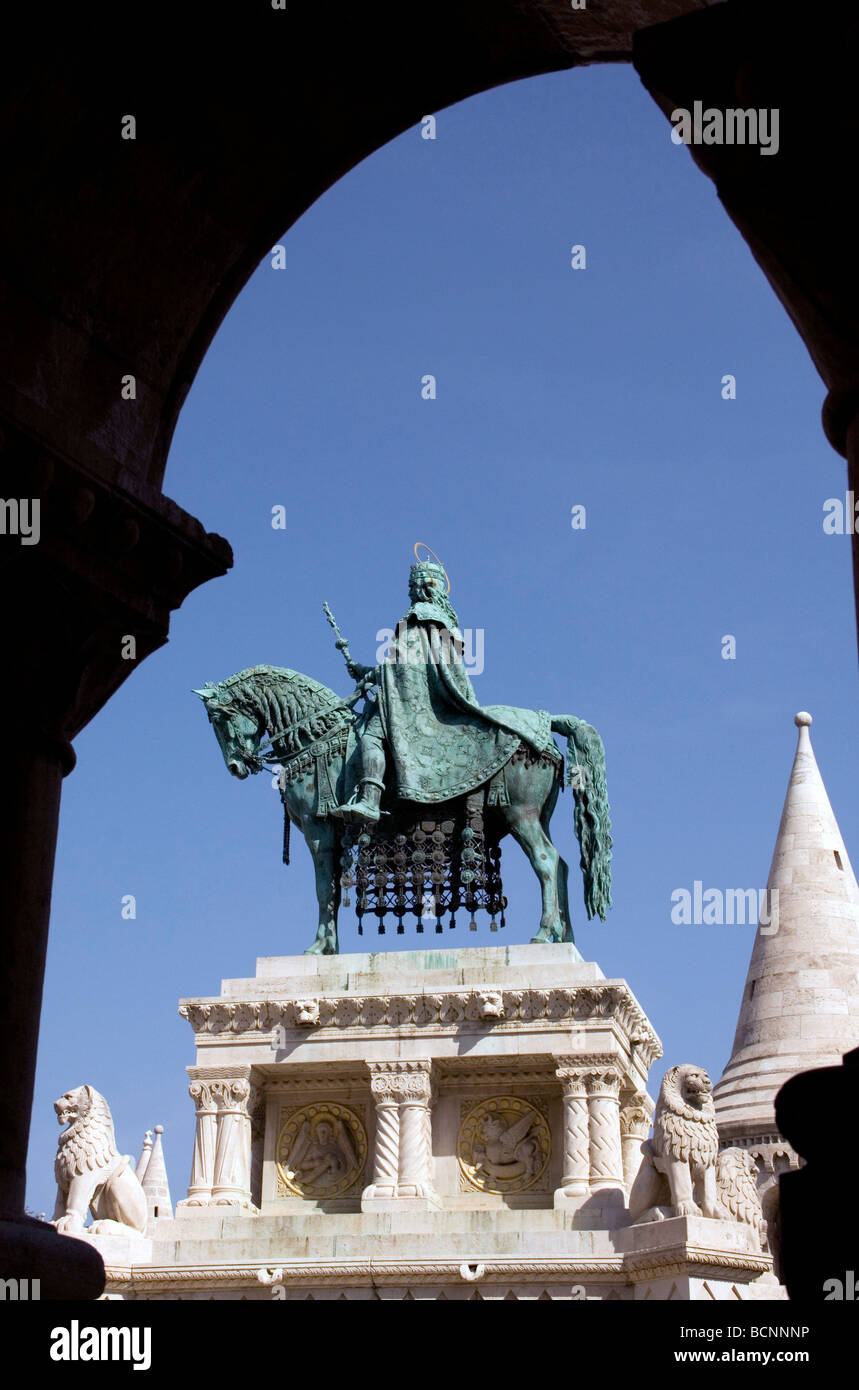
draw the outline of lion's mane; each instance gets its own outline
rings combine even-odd
[[[752,1156],[743,1148],[731,1147],[719,1153],[717,1161],[717,1188],[720,1201],[736,1221],[747,1223],[755,1230],[759,1238],[763,1238],[765,1226],[757,1184],[757,1166]]]
[[[697,1073],[701,1069],[690,1064],[680,1064],[668,1070],[663,1079],[654,1116],[652,1145],[654,1154],[660,1157],[666,1155],[706,1167],[712,1166],[717,1160],[719,1141],[712,1095],[701,1092],[693,1104],[683,1095],[687,1080],[692,1073]]]
[[[55,1163],[55,1176],[59,1185],[67,1186],[70,1179],[86,1170],[93,1171],[107,1167],[118,1156],[111,1113],[104,1097],[90,1086],[82,1086],[66,1094],[74,1098],[77,1113],[68,1126],[60,1135]],[[67,1097],[62,1097],[56,1104],[61,1104]]]

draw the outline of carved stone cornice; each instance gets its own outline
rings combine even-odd
[[[197,1035],[258,1037],[282,1028],[306,1036],[309,1030],[395,1028],[405,1025],[440,1032],[472,1025],[475,1031],[492,1028],[496,1032],[514,1031],[520,1022],[536,1024],[538,1031],[551,1031],[570,1022],[613,1022],[639,1051],[646,1067],[662,1055],[659,1040],[626,984],[608,983],[539,989],[468,990],[376,995],[322,995],[313,1001],[318,1007],[318,1022],[313,1009],[309,1019],[306,998],[258,1000],[192,999],[180,1001],[179,1014],[188,1020]],[[486,1016],[486,998],[491,992],[493,1010],[502,1010]]]
[[[620,1254],[605,1257],[509,1259],[480,1256],[481,1284],[579,1282],[588,1279],[601,1283],[630,1285],[668,1276],[725,1279],[727,1270],[733,1283],[748,1283],[773,1269],[770,1255],[741,1251],[725,1251],[704,1246],[680,1244],[675,1248],[632,1256]],[[373,1284],[388,1285],[462,1283],[463,1260],[417,1260],[277,1260],[278,1283],[305,1286],[362,1287]],[[107,1270],[112,1288],[144,1294],[245,1285],[258,1288],[270,1285],[270,1259],[257,1264],[135,1268]]]
[[[635,1282],[641,1282],[645,1279],[669,1275],[688,1276],[699,1278],[723,1278],[725,1269],[730,1269],[737,1282],[746,1282],[772,1270],[772,1256],[763,1253],[744,1251],[725,1251],[697,1245],[680,1245],[675,1248],[662,1251],[624,1256],[624,1268]]]

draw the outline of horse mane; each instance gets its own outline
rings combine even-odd
[[[342,698],[329,688],[311,677],[290,669],[264,665],[258,665],[241,671],[217,684],[213,693],[214,700],[224,713],[241,712],[263,717],[267,732],[279,735],[277,742],[281,749],[277,756],[287,757],[299,753],[307,744],[351,723],[351,715]]]

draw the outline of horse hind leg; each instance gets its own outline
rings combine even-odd
[[[562,927],[561,941],[573,943],[574,937],[569,902],[569,867],[562,855],[558,852],[556,889],[558,910]],[[561,787],[560,779],[556,778],[544,805],[540,817],[541,827],[551,843],[550,821],[558,799]]]
[[[509,831],[528,857],[530,863],[540,883],[542,898],[542,912],[539,930],[531,942],[550,942],[559,941],[563,938],[564,925],[559,908],[559,867],[560,857],[533,808],[523,810],[511,796],[511,804],[503,810]]]
[[[563,925],[562,942],[574,943],[574,937],[570,912],[568,888],[569,866],[559,853],[558,860],[558,877],[557,890],[559,911]]]

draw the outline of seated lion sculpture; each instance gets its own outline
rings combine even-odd
[[[60,1124],[69,1126],[60,1136],[55,1163],[57,1198],[52,1223],[60,1233],[75,1234],[83,1232],[89,1208],[94,1219],[86,1234],[144,1234],[147,1218],[147,1200],[129,1157],[119,1155],[116,1146],[112,1116],[104,1097],[91,1086],[84,1085],[66,1093],[53,1104]]]
[[[762,1249],[767,1241],[767,1226],[758,1189],[758,1167],[753,1157],[746,1149],[731,1147],[721,1151],[718,1156],[716,1174],[717,1193],[728,1217],[750,1226]]]
[[[654,1115],[653,1137],[642,1145],[643,1160],[630,1194],[629,1207],[632,1221],[652,1221],[674,1216],[701,1216],[719,1219],[731,1219],[718,1198],[716,1177],[719,1140],[709,1077],[702,1068],[689,1064],[680,1064],[670,1069],[664,1076]]]

